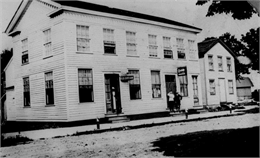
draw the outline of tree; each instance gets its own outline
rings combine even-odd
[[[242,35],[242,39],[241,40],[245,45],[245,46],[242,51],[242,55],[247,56],[251,61],[250,65],[249,66],[252,70],[256,70],[259,74],[259,27],[256,29],[250,29],[250,31],[245,34],[247,35]]]
[[[208,9],[206,16],[212,16],[216,14],[220,14],[224,13],[228,14],[230,13],[233,18],[239,20],[249,19],[253,16],[252,15],[257,13],[259,17],[258,7],[259,4],[253,3],[250,2],[252,1],[233,1],[215,0],[198,0],[196,4],[197,5],[203,5],[209,2],[211,2],[211,4]]]

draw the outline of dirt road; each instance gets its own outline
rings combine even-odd
[[[164,137],[198,131],[222,129],[249,128],[248,127],[260,126],[259,115],[258,113],[256,114],[247,114],[238,116],[224,117],[193,122],[179,123],[151,127],[132,130],[127,129],[123,131],[105,132],[106,133],[75,136],[68,137],[33,141],[29,144],[27,144],[1,148],[1,157],[15,157],[19,158],[23,157],[27,158],[32,157],[103,157],[164,157],[162,152],[152,151],[154,149],[152,142],[159,138]]]

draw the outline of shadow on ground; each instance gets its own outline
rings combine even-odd
[[[184,157],[223,157],[221,156],[230,157],[259,157],[259,126],[250,128],[242,129],[231,129],[225,130],[205,131],[195,132],[182,135],[177,135],[166,137],[161,138],[154,142],[153,141],[153,146],[156,147],[153,151],[165,152],[164,153],[165,156]]]

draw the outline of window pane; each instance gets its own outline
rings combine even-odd
[[[94,101],[93,92],[93,83],[92,70],[90,69],[79,69],[78,72],[79,91],[79,101],[82,102],[90,102]]]

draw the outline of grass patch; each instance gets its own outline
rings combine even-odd
[[[210,131],[203,131],[190,133],[182,135],[177,135],[166,137],[161,138],[152,143],[154,147],[156,147],[153,151],[165,152],[164,153],[165,156],[184,157],[244,157],[259,157],[259,127],[251,127],[253,128],[239,129],[218,130]]]
[[[20,136],[22,135],[17,135],[13,137],[9,137],[5,138],[3,137],[5,136],[1,135],[1,147],[13,146],[21,144],[26,144],[34,140],[27,138],[29,137]]]

